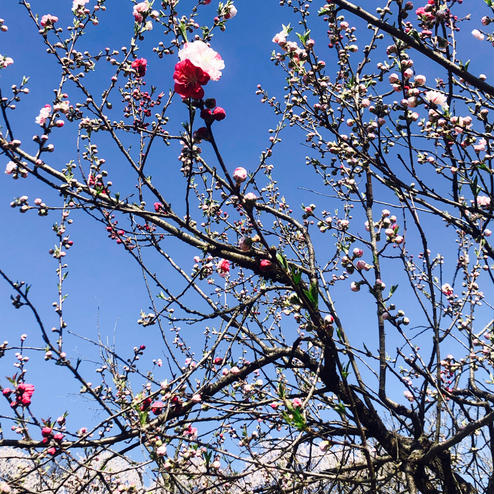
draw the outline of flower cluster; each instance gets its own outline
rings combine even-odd
[[[42,16],[40,21],[40,25],[46,29],[48,28],[52,28],[56,22],[58,22],[59,18],[55,16],[50,14],[46,14]]]
[[[202,87],[211,79],[217,81],[221,76],[221,71],[225,66],[224,62],[219,54],[209,47],[202,41],[198,40],[191,43],[186,43],[179,53],[180,62],[176,64],[173,78],[175,82],[175,91],[184,98],[202,99],[204,95],[204,91]]]
[[[133,10],[133,15],[136,22],[141,23],[143,22],[144,18],[149,12],[150,8],[150,5],[148,1],[144,1],[134,5]]]
[[[13,398],[11,402],[11,407],[15,408],[19,406],[25,407],[30,405],[31,403],[32,396],[35,390],[35,386],[32,384],[24,383],[20,383],[17,387]],[[14,391],[9,388],[3,388],[3,395],[9,398],[14,392]]]

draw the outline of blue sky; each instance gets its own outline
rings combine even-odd
[[[260,152],[268,145],[268,128],[273,127],[277,121],[267,105],[260,104],[256,89],[258,82],[279,97],[285,75],[270,62],[273,35],[292,20],[289,10],[280,8],[277,1],[238,1],[238,15],[228,23],[227,32],[216,35],[211,46],[223,56],[226,66],[220,82],[210,82],[205,88],[207,97],[214,97],[227,113],[227,120],[215,124],[216,139],[230,168],[257,166]],[[140,343],[153,347],[155,340],[154,329],[136,325],[140,309],[146,310],[149,305],[138,265],[130,261],[124,250],[108,239],[104,228],[82,213],[76,213],[69,232],[75,244],[66,258],[71,270],[65,287],[68,293],[66,317],[72,330],[88,338],[95,338],[101,333],[104,342],[127,350]],[[15,279],[21,279],[33,285],[32,298],[50,328],[57,321],[50,305],[56,296],[55,262],[48,254],[56,239],[49,226],[60,218],[56,212],[42,218],[30,213],[22,216],[8,206],[12,198],[25,194],[31,198],[40,197],[48,203],[58,201],[57,195],[30,179],[14,181],[2,174],[0,178],[0,213],[3,225],[2,268]],[[7,0],[2,15],[9,27],[8,33],[0,34],[0,53],[14,57],[15,64],[0,73],[0,86],[4,92],[24,75],[30,76],[29,93],[15,111],[13,119],[16,136],[27,143],[38,129],[33,120],[43,105],[51,101],[53,85],[58,75],[56,66],[47,55],[33,24],[15,0]],[[324,203],[304,188],[322,190],[312,171],[305,166],[303,136],[290,130],[272,158],[276,164],[275,176],[295,211],[300,203],[319,202],[321,209],[335,208],[338,202],[329,200]],[[88,28],[87,49],[93,51],[109,46],[117,48],[127,45],[132,32],[131,6],[127,1],[108,2],[108,9],[99,26]],[[39,341],[31,317],[24,311],[15,311],[9,303],[10,289],[4,284],[0,284],[0,340],[7,339],[13,344],[24,331],[30,335],[27,343],[38,345]],[[147,81],[166,91],[171,87],[175,57],[161,60],[151,52],[152,42],[145,42],[139,54],[148,59]],[[37,376],[37,385],[62,406],[76,400],[57,379],[59,369],[54,366],[33,364],[31,370],[42,372],[43,379]],[[153,157],[154,163],[163,162],[163,170],[157,180],[173,194],[173,181],[179,177],[178,147],[163,148]],[[56,149],[52,156],[55,163],[62,164],[74,158],[75,134],[73,123],[57,131]],[[70,0],[34,0],[30,3],[38,14],[50,13],[60,16],[60,26],[71,20]],[[489,70],[488,77],[492,80],[492,63],[487,68],[467,29],[463,35],[472,73]],[[98,355],[83,342],[72,337],[70,345],[73,355],[98,361]],[[186,119],[186,108],[177,100],[174,105],[171,129],[178,133],[181,121]],[[0,361],[0,379],[13,372],[11,357]],[[342,305],[351,321],[357,323],[363,312],[355,314],[353,298],[351,303]],[[191,267],[194,251],[184,248],[181,258],[187,267]],[[215,16],[215,4],[204,7],[201,19],[209,19]],[[89,85],[105,75],[97,72],[88,77]],[[152,268],[165,276],[170,276],[156,261]],[[53,415],[53,403],[38,404]],[[148,358],[160,357],[154,347]],[[79,96],[69,90],[70,100],[77,100]],[[102,149],[108,161],[113,154]],[[364,6],[372,6],[375,2],[359,2]],[[121,177],[122,187],[131,185]],[[151,38],[159,39],[157,28]],[[331,58],[327,49],[329,74]],[[208,149],[204,156],[213,157]],[[321,40],[321,54],[325,48]],[[187,6],[193,2],[180,2]]]

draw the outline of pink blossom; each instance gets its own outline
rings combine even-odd
[[[241,167],[237,167],[234,171],[233,173],[233,177],[235,181],[239,184],[245,181],[247,177],[247,171],[245,168]]]
[[[81,7],[83,7],[90,1],[88,0],[73,0],[72,11],[76,11],[77,10]]]
[[[144,18],[143,14],[147,14],[148,13],[150,9],[150,4],[146,1],[144,1],[134,5],[133,10],[133,15],[136,22],[140,23],[142,22]]]
[[[474,38],[480,41],[482,41],[485,39],[485,35],[477,29],[473,29],[471,33]]]
[[[44,437],[48,437],[52,435],[52,431],[53,431],[51,427],[43,427],[41,431],[42,436]]]
[[[412,402],[414,401],[414,397],[412,393],[408,390],[405,390],[403,393],[403,394],[408,401]]]
[[[5,68],[14,63],[14,61],[11,57],[7,57],[2,55],[0,55],[0,68]]]
[[[190,425],[184,430],[183,434],[184,436],[197,437],[198,430],[197,428]]]
[[[360,291],[360,287],[359,283],[355,282],[351,282],[350,287],[353,292],[357,292]]]
[[[491,203],[491,198],[488,196],[478,196],[476,199],[477,206],[480,207],[485,208],[489,208]]]
[[[51,106],[47,103],[40,111],[38,116],[36,117],[35,122],[36,123],[43,126],[44,125],[51,114]]]
[[[225,277],[229,274],[230,270],[230,263],[227,259],[223,259],[218,263],[217,268],[217,270],[219,275],[224,278]]]
[[[299,398],[295,398],[292,400],[292,404],[294,408],[301,408],[303,403],[302,404],[302,400]]]
[[[361,271],[366,269],[367,263],[363,260],[358,260],[355,266],[357,270]]]
[[[136,70],[137,73],[139,77],[143,77],[145,75],[147,66],[147,60],[144,58],[140,58],[135,60],[131,63],[131,67]]]
[[[287,41],[287,38],[289,31],[288,27],[284,26],[283,25],[283,30],[278,33],[273,37],[272,42],[277,44],[281,46],[280,47],[284,48]]]
[[[11,175],[9,174],[11,174],[17,170],[17,164],[12,161],[9,161],[6,166],[5,170],[5,174]]]
[[[431,90],[432,91],[427,91],[425,94],[425,98],[427,102],[443,107],[447,107],[447,96],[440,92],[439,91]]]
[[[221,70],[225,68],[224,62],[219,54],[202,41],[198,40],[193,42],[185,44],[178,54],[181,61],[188,60],[195,66],[199,68],[207,74],[212,80],[216,81],[220,79],[221,75]]]
[[[53,111],[55,112],[59,112],[65,114],[69,111],[70,102],[67,100],[56,103],[53,107]]]
[[[399,83],[400,79],[399,75],[395,73],[393,73],[389,75],[389,81],[392,85],[393,84]]]
[[[64,436],[62,433],[59,432],[53,435],[53,439],[58,442],[61,442],[63,440]]]
[[[156,451],[156,454],[161,457],[166,456],[167,453],[167,449],[166,445],[162,445],[158,447]]]
[[[244,200],[250,203],[252,203],[256,201],[257,200],[257,196],[253,193],[251,192],[248,193],[244,195]]]
[[[359,258],[363,256],[363,250],[359,248],[354,248],[353,251],[354,258],[355,257]]]
[[[228,9],[228,12],[224,15],[225,19],[227,19],[235,17],[237,14],[237,9],[234,5],[230,5]]]
[[[426,76],[424,75],[416,75],[414,78],[416,85],[420,86],[424,86],[426,82]]]
[[[54,16],[50,14],[46,14],[41,17],[40,23],[42,27],[50,27],[54,25],[59,20],[58,17]]]
[[[491,236],[492,233],[491,230],[486,228],[484,231],[484,236],[488,237]]]
[[[442,293],[447,296],[449,296],[453,294],[453,289],[449,283],[444,283],[441,288]]]
[[[151,402],[150,408],[151,406],[151,410],[154,415],[158,415],[162,412],[165,405],[162,401],[156,401],[152,403]]]

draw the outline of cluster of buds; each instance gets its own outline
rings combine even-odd
[[[30,405],[33,394],[35,390],[35,385],[22,382],[18,384],[15,390],[8,388],[3,388],[2,394],[8,398],[11,399],[10,404],[13,409],[19,406],[26,407]]]

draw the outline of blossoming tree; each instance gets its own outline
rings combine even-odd
[[[21,0],[8,8],[28,17],[60,71],[57,84],[33,119],[38,129],[31,142],[21,138],[23,122],[17,116],[29,92],[30,80],[2,89],[0,142],[7,180],[18,179],[20,193],[10,204],[22,213],[57,216],[53,229],[58,244],[49,252],[57,264],[56,326],[49,330],[26,285],[2,269],[0,274],[11,291],[12,308],[30,312],[42,339],[42,347],[28,347],[26,337],[0,345],[2,408],[0,492],[298,492],[466,494],[493,493],[494,425],[493,245],[490,239],[493,216],[493,129],[494,89],[486,75],[476,75],[466,62],[471,46],[492,58],[494,11],[489,0],[470,13],[460,0],[430,0],[420,3],[389,0],[377,6],[372,2],[280,0],[289,23],[273,39],[272,62],[287,77],[281,98],[259,84],[257,93],[279,119],[258,162],[242,166],[225,157],[215,129],[228,123],[227,111],[213,99],[214,85],[229,68],[214,47],[238,11],[232,2],[159,0],[128,3],[128,21],[134,32],[124,48],[85,49],[85,37],[108,16],[105,0],[73,0],[72,12],[45,12],[43,2]],[[140,265],[151,308],[138,316],[137,326],[155,332],[162,358],[150,370],[144,363],[147,349],[139,343],[125,354],[99,340],[98,383],[89,378],[89,367],[74,358],[69,336],[74,323],[66,317],[64,282],[70,263],[72,219],[84,210],[115,243],[115,255],[126,256]],[[41,415],[35,359],[41,354],[41,364],[71,376],[99,413],[85,422],[63,412],[57,419]],[[306,142],[306,164],[289,163],[296,180],[281,186],[277,152],[286,136]],[[59,161],[60,128],[73,130],[75,144],[70,161]],[[37,183],[40,192],[54,190],[53,202],[31,199],[20,190],[25,183]],[[163,180],[162,153],[181,167],[177,180]],[[161,87],[148,87],[146,79],[161,60]],[[2,76],[17,62],[6,52],[0,56]],[[303,205],[297,195],[307,175],[314,175],[303,197],[314,197]],[[85,82],[93,71],[106,75]],[[56,418],[62,404],[51,403]]]

